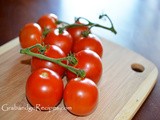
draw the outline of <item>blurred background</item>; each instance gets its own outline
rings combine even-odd
[[[37,22],[38,18],[44,14],[49,13],[53,13],[57,15],[59,19],[68,22],[72,23],[75,17],[85,17],[94,22],[97,22],[107,26],[111,26],[107,21],[103,22],[98,20],[98,16],[103,13],[107,13],[111,19],[117,31],[117,35],[103,29],[93,29],[93,32],[100,36],[105,38],[120,45],[132,50],[140,54],[145,57],[151,61],[157,66],[160,72],[160,55],[159,57],[160,49],[160,0],[93,0],[34,0],[0,0],[0,46],[8,42],[19,35],[20,30],[26,23],[33,22]],[[152,92],[146,101],[138,112],[133,119],[138,120],[160,120],[160,102],[159,104],[160,98],[160,78],[158,75],[158,81]]]

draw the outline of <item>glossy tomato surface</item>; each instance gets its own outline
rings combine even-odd
[[[56,21],[57,23],[58,18],[55,14],[51,13],[47,14],[46,14],[40,17],[37,22],[41,27],[44,31],[45,28],[50,29],[55,29],[57,26]]]
[[[80,38],[81,36],[82,38],[82,32],[89,30],[88,29],[88,27],[86,26],[77,26],[73,27],[67,28],[67,30],[71,35],[73,39],[74,43],[78,41]],[[81,23],[76,23],[79,24]]]
[[[32,72],[40,68],[46,68],[50,69],[54,71],[62,77],[64,75],[65,69],[64,67],[60,66],[55,63],[48,61],[37,58],[36,57],[32,57],[31,62],[31,66]],[[53,58],[62,58],[66,57],[65,53],[57,46],[53,45],[49,45],[46,50],[44,54],[45,56]]]
[[[86,77],[92,80],[97,84],[99,81],[101,77],[102,73],[102,64],[101,59],[98,54],[93,51],[89,50],[83,50],[75,54],[75,56],[78,61],[78,63],[72,67],[74,67],[79,69],[83,69],[86,73]],[[76,75],[75,74],[70,72],[71,71],[67,71],[66,74],[68,80],[73,79],[71,78],[76,78]]]
[[[63,100],[64,98],[64,103],[66,107],[72,113],[79,116],[83,116],[91,114],[95,109],[97,105],[98,101],[98,89],[95,83],[91,80],[87,78],[82,79],[80,78],[75,78],[71,80],[70,80],[68,84],[67,84],[65,88],[64,93]]]
[[[36,23],[29,23],[27,24],[22,28],[20,32],[19,37],[20,44],[22,48],[26,48],[34,45],[38,43],[41,44],[42,38],[42,30],[40,26]]]
[[[82,37],[75,43],[74,44],[72,51],[74,53],[76,53],[82,50],[87,50],[87,49],[91,50],[95,52],[101,57],[102,57],[103,53],[103,47],[101,41],[97,36],[93,34],[90,34],[86,37]]]
[[[28,100],[32,106],[39,110],[49,110],[53,108],[54,106],[58,105],[58,104],[61,100],[63,96],[63,83],[61,77],[59,77],[59,75],[53,71],[45,68],[41,68],[43,69],[39,69],[32,73],[29,77],[26,84],[26,96]]]
[[[70,52],[72,47],[73,41],[71,35],[65,30],[61,33],[60,34],[59,29],[55,29],[55,30],[50,31],[47,35],[44,40],[44,42],[47,46],[48,44],[51,45],[56,45],[62,49],[66,55]]]

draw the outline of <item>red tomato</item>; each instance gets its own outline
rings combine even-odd
[[[102,73],[102,64],[101,59],[98,54],[93,51],[89,50],[83,50],[75,54],[75,56],[78,61],[78,63],[72,67],[74,67],[79,69],[83,69],[86,73],[86,78],[88,78],[92,80],[97,84],[99,81],[101,77]],[[76,78],[77,76],[73,73],[69,71],[67,71],[66,74],[68,80],[73,79],[71,78]]]
[[[64,76],[65,68],[56,64],[55,63],[44,60],[38,59],[40,58],[32,57],[31,63],[31,67],[32,71],[34,71],[40,68],[48,68],[54,71],[60,75],[62,78],[63,74]],[[52,45],[48,46],[48,47],[44,54],[45,56],[53,58],[62,58],[66,57],[65,53],[57,46],[53,45]]]
[[[56,21],[57,23],[58,18],[55,14],[51,13],[47,14],[46,14],[40,17],[37,23],[38,23],[44,31],[45,28],[50,29],[55,29],[57,26]]]
[[[59,29],[55,29],[55,30],[50,31],[44,39],[44,42],[47,46],[48,44],[51,45],[56,45],[62,49],[66,55],[71,51],[73,41],[71,35],[65,30],[64,29],[63,33],[59,33]]]
[[[95,52],[101,57],[102,57],[103,51],[103,49],[101,41],[98,37],[92,34],[89,34],[88,37],[82,37],[75,43],[74,44],[72,51],[74,53],[76,53],[82,50],[86,50],[87,49],[91,50]]]
[[[59,76],[58,74],[53,71],[46,68],[41,68],[43,69],[39,69],[32,73],[29,77],[26,84],[26,96],[28,100],[32,106],[39,110],[49,110],[51,109],[58,104],[59,104],[63,96],[63,84],[62,80]]]
[[[67,84],[65,88],[64,93],[63,100],[64,98],[64,103],[67,109],[72,113],[76,115],[83,116],[91,114],[95,109],[97,105],[98,101],[98,89],[95,83],[91,80],[87,78],[82,79],[80,78],[75,78],[71,80],[70,80],[68,84]]]
[[[20,44],[22,48],[26,48],[34,45],[38,43],[41,44],[42,36],[42,30],[40,26],[36,23],[29,23],[27,24],[22,28],[20,32],[19,37]]]
[[[73,39],[74,43],[79,40],[80,37],[82,37],[81,33],[84,31],[87,31],[88,29],[88,27],[86,26],[75,26],[77,27],[73,27],[67,28],[67,30],[71,35]],[[78,24],[80,24],[79,22]]]

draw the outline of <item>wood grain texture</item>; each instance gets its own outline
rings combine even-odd
[[[97,29],[97,34],[112,41],[128,48],[140,54],[146,58],[154,63],[157,67],[160,72],[160,56],[159,58],[160,48],[159,46],[160,42],[160,13],[159,15],[160,7],[160,0],[99,0],[95,0],[94,2],[91,0],[81,0],[77,1],[73,0],[16,0],[0,0],[0,45],[4,44],[14,38],[19,35],[19,31],[27,22],[36,22],[39,17],[45,13],[49,13],[52,12],[58,15],[59,18],[68,22],[72,22],[74,18],[79,16],[86,17],[93,21],[96,21],[97,16],[103,12],[108,14],[112,20],[116,29],[118,33],[117,35],[113,35],[113,34],[104,30]],[[160,93],[160,75],[158,75],[158,81],[153,90],[147,99],[132,120],[160,120]]]
[[[0,81],[0,107],[1,105],[0,114],[0,119],[6,120],[11,118],[15,120],[20,119],[39,119],[37,120],[44,119],[70,120],[74,119],[105,120],[113,120],[111,119],[120,120],[124,120],[131,119],[135,114],[142,104],[152,89],[155,84],[158,75],[158,71],[155,65],[143,57],[129,50],[107,40],[103,38],[104,53],[102,58],[103,66],[103,74],[100,83],[98,84],[99,92],[99,102],[97,108],[91,115],[84,117],[78,117],[71,114],[64,109],[63,101],[53,110],[49,112],[43,112],[33,109],[27,101],[25,95],[25,87],[26,81],[31,72],[30,71],[30,65],[28,64],[29,56],[19,54],[20,47],[17,45],[12,48],[12,50],[6,51],[0,55],[1,58],[0,65],[1,72],[0,73],[1,78]],[[131,69],[131,64],[141,64],[144,68],[144,72],[137,72]],[[14,43],[18,43],[18,38],[14,39]],[[16,110],[15,111],[16,107],[20,109],[20,108],[23,110]]]

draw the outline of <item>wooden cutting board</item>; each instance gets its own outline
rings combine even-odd
[[[78,117],[71,114],[64,109],[63,101],[56,107],[52,111],[48,112],[37,111],[30,106],[26,99],[25,94],[25,86],[27,78],[31,74],[30,70],[30,66],[28,62],[31,57],[26,55],[21,55],[19,52],[20,48],[18,38],[16,38],[5,45],[1,46],[0,51],[0,106],[0,119],[7,120],[11,119],[16,120],[20,119],[31,120],[44,120],[44,119],[48,120],[52,119],[53,120],[74,120],[72,119],[85,120],[123,120],[132,119],[132,118],[138,110],[149,94],[154,86],[158,75],[158,71],[155,65],[143,57],[139,55],[134,52],[120,46],[104,39],[102,40],[104,48],[104,52],[102,60],[103,62],[103,74],[100,83],[98,84],[99,92],[99,102],[97,108],[91,115],[84,117]]]

